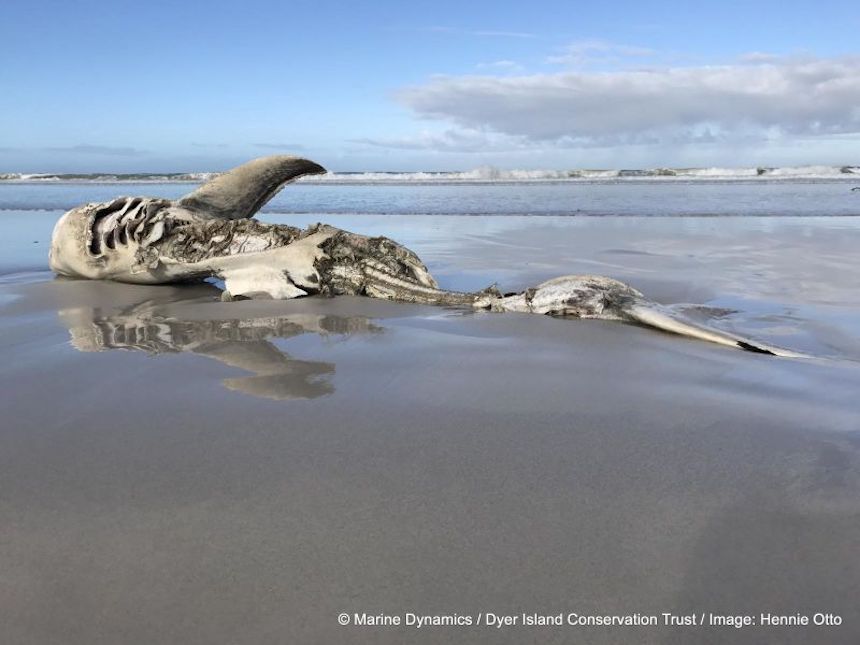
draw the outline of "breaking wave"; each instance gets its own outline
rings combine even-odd
[[[389,172],[331,173],[301,178],[302,183],[368,184],[377,183],[407,184],[422,183],[484,183],[573,182],[694,180],[726,181],[739,180],[821,180],[860,179],[860,166],[812,166],[769,168],[761,167],[739,168],[666,168],[644,169],[586,169],[564,170],[506,170],[485,166],[468,171],[448,172]]]
[[[25,182],[81,182],[104,183],[196,183],[208,181],[222,173],[208,172],[195,172],[193,173],[59,173],[0,173],[0,181]]]
[[[612,169],[536,170],[507,170],[485,166],[466,171],[414,172],[331,172],[321,175],[302,177],[299,182],[309,184],[411,184],[588,182],[659,181],[711,181],[838,180],[860,180],[860,166],[833,166],[811,165],[794,167],[692,168]],[[220,174],[209,172],[190,173],[82,174],[38,174],[12,173],[0,174],[0,182],[25,182],[30,183],[53,182],[134,183],[197,183],[206,181]]]

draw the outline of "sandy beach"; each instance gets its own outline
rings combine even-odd
[[[2,426],[0,437],[0,598],[5,642],[20,644],[341,642],[856,643],[860,637],[860,569],[856,555],[860,537],[860,307],[854,242],[860,225],[852,218],[562,218],[328,217],[329,223],[367,234],[385,233],[415,249],[447,288],[472,289],[494,282],[513,290],[563,273],[601,273],[627,281],[659,302],[704,304],[734,310],[708,323],[817,356],[807,360],[774,359],[619,323],[561,320],[529,315],[478,313],[350,298],[220,303],[215,286],[147,287],[55,279],[43,263],[53,213],[31,213],[30,228],[4,226],[3,245],[27,251],[5,256],[0,294]],[[356,626],[355,614],[400,616],[577,615],[699,615],[837,614],[841,626],[772,627]]]

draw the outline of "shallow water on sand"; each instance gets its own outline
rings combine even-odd
[[[0,420],[1,599],[7,642],[71,643],[384,642],[700,642],[856,643],[860,636],[858,543],[860,534],[860,278],[855,259],[860,220],[849,218],[648,218],[336,216],[266,214],[265,219],[303,225],[320,219],[357,232],[388,235],[417,251],[445,287],[471,290],[497,280],[503,289],[518,289],[563,273],[601,273],[627,281],[658,302],[703,304],[734,310],[708,323],[822,357],[804,361],[775,359],[616,323],[460,311],[352,298],[220,303],[215,286],[149,287],[53,279],[44,262],[51,227],[59,212],[0,213]],[[340,628],[336,617],[343,611],[377,613],[748,613],[832,612],[842,615],[842,627],[735,630],[731,628],[482,629]]]

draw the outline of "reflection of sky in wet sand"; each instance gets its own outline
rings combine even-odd
[[[197,307],[194,316],[183,316],[169,306],[183,303],[183,299],[172,291],[159,299],[147,299],[131,305],[115,309],[85,306],[59,309],[59,317],[69,330],[72,345],[81,352],[94,352],[114,349],[142,351],[152,355],[188,352],[214,359],[226,365],[250,372],[251,376],[223,379],[222,384],[229,389],[258,397],[279,400],[316,398],[334,392],[330,377],[335,371],[334,363],[296,359],[282,350],[271,340],[289,338],[308,333],[345,336],[362,333],[380,333],[382,329],[365,318],[322,314],[302,313],[236,318],[215,317],[207,320],[205,308]],[[211,288],[212,295],[217,296],[217,290]]]

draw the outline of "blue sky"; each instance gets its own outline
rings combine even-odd
[[[291,152],[307,155],[333,170],[411,170],[466,169],[488,164],[506,168],[639,167],[666,166],[860,164],[860,15],[854,2],[725,2],[716,3],[592,2],[272,2],[259,0],[194,2],[44,1],[39,3],[7,0],[0,8],[0,171],[156,171],[219,170],[264,153]]]

